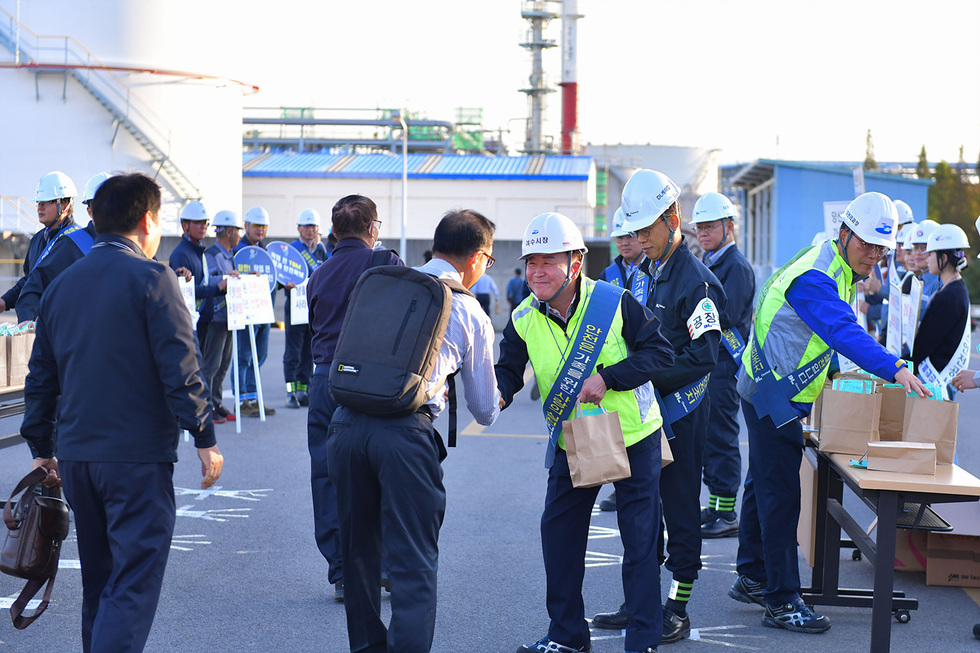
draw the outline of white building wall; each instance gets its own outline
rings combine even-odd
[[[484,214],[497,224],[496,241],[520,241],[528,221],[537,214],[548,211],[560,211],[585,228],[587,238],[591,227],[594,202],[590,204],[590,181],[450,180],[408,179],[408,220],[406,234],[407,240],[430,240],[440,218],[449,210],[460,208],[472,209]],[[320,212],[324,222],[323,233],[328,231],[332,206],[341,197],[351,194],[363,194],[376,202],[382,222],[381,237],[386,243],[395,244],[401,237],[401,179],[342,178],[249,177],[243,179],[243,210],[261,204],[271,213],[270,236],[279,238],[296,234],[295,220],[304,208],[314,208]]]

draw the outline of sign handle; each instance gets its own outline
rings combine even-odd
[[[241,418],[240,399],[239,376],[238,349],[238,337],[237,339],[238,330],[232,330],[233,372],[233,384],[235,404],[236,428],[236,434],[241,434]]]
[[[254,327],[251,323],[248,326],[252,359],[252,363],[256,384],[257,400],[260,413],[260,421],[264,422],[266,419],[261,382],[259,365],[255,340]]]

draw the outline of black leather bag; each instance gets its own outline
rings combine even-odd
[[[0,554],[0,571],[28,581],[10,609],[14,627],[23,630],[42,614],[48,606],[60,557],[61,545],[69,531],[69,514],[67,505],[61,498],[60,488],[44,488],[41,483],[48,473],[46,469],[39,467],[23,478],[12,493],[3,510],[3,520],[8,530]],[[29,602],[46,583],[47,585],[41,602],[32,616],[24,616],[23,612]],[[12,509],[14,497],[22,492],[23,496]]]

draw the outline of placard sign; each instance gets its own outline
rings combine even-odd
[[[244,289],[244,285],[241,277],[224,276],[227,283],[225,300],[227,309],[227,327],[229,331],[237,331],[245,328],[246,324]]]
[[[177,276],[178,284],[182,298],[190,314],[192,322],[195,328],[200,316],[196,308],[196,294],[193,280],[188,281],[182,276]]]
[[[290,300],[290,325],[305,325],[309,323],[309,316],[307,298],[306,294],[308,281],[305,281],[288,291]]]
[[[285,285],[291,282],[298,285],[304,282],[307,278],[309,273],[308,266],[301,253],[287,243],[280,241],[275,241],[267,244],[266,251],[269,255],[276,270],[277,279],[278,283]]]
[[[908,295],[902,295],[902,345],[907,346],[910,356],[912,352],[914,341],[918,325],[918,319],[921,306],[922,288],[922,282],[913,276],[911,280],[911,288]]]
[[[824,211],[824,231],[828,238],[832,240],[837,238],[842,220],[843,215],[847,207],[851,203],[848,201],[826,201],[823,203]]]
[[[265,275],[248,275],[242,277],[245,321],[246,325],[269,324],[275,321],[268,279]]]
[[[262,248],[255,246],[248,246],[238,251],[234,256],[234,262],[239,273],[243,275],[255,273],[265,275],[268,285],[268,292],[272,292],[275,288],[277,282],[275,266],[269,254]]]

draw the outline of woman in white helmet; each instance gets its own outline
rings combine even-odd
[[[974,389],[980,386],[980,371],[968,370],[962,370],[953,378],[952,385],[956,390],[961,391],[968,389]],[[980,623],[974,629],[974,635],[980,640]],[[980,216],[975,221],[975,227],[980,234]],[[977,257],[980,258],[980,253]]]
[[[969,293],[960,273],[967,265],[966,251],[970,248],[967,235],[960,227],[950,224],[937,226],[930,234],[926,246],[926,260],[929,272],[938,276],[943,284],[932,298],[922,318],[915,338],[911,356],[917,374],[924,382],[937,384],[946,395],[947,387],[958,373],[968,367],[970,352],[970,302]]]

